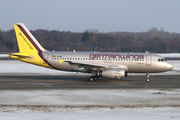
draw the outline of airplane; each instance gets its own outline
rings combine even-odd
[[[76,72],[91,73],[91,77],[90,75],[89,79],[90,82],[97,81],[100,77],[105,78],[116,79],[120,79],[126,77],[127,77],[128,73],[146,73],[147,78],[146,79],[147,82],[150,82],[150,78],[149,74],[151,73],[155,73],[169,71],[173,69],[173,65],[167,61],[166,60],[165,58],[158,55],[147,53],[122,52],[78,52],[74,51],[70,52],[64,51],[49,51],[43,48],[35,38],[26,27],[23,23],[15,23],[14,26],[17,40],[19,49],[19,53],[10,53],[9,55],[11,58],[19,60],[28,63],[48,68],[53,69],[67,71]]]

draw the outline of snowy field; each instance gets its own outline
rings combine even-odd
[[[27,111],[19,112],[0,112],[0,119],[3,120],[179,120],[180,118],[180,114],[179,116],[180,111],[179,110],[180,108],[169,108],[165,107],[165,108],[131,108],[111,109],[104,109],[84,110],[77,110],[79,109],[64,111],[66,110],[64,110],[60,112],[25,112]]]
[[[87,90],[78,90],[15,90],[0,90],[0,120],[58,120],[62,119],[69,120],[69,119],[74,120],[84,119],[89,120],[97,120],[101,119],[106,120],[120,120],[118,119],[142,120],[146,119],[149,120],[153,119],[158,120],[162,119],[164,120],[168,119],[179,120],[180,118],[180,89],[118,89],[111,89]],[[14,60],[0,60],[0,75],[82,75],[90,75],[88,74],[67,72],[54,70],[49,69],[29,64]],[[152,74],[155,75],[180,75],[180,61],[169,61],[175,66],[173,71],[162,73]],[[138,74],[128,74],[131,75],[140,75]]]
[[[100,89],[98,90],[21,90],[23,91],[18,90],[12,91],[8,90],[4,90],[0,91],[0,119],[24,120],[24,119],[31,120],[33,119],[38,120],[48,120],[71,119],[75,120],[84,119],[90,120],[94,119],[97,120],[101,119],[108,120],[131,119],[135,120],[154,119],[175,119],[180,120],[180,89],[171,89],[167,90],[159,89],[154,90],[150,89],[138,89],[122,90],[124,89],[116,90],[106,90]]]

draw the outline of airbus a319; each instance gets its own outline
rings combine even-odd
[[[121,52],[80,52],[52,51],[48,51],[43,48],[25,26],[23,23],[15,23],[14,26],[16,34],[18,44],[19,48],[19,52],[17,53],[13,53],[9,54],[11,58],[12,58],[28,63],[52,69],[67,71],[76,72],[91,73],[91,77],[90,75],[89,80],[91,82],[96,81],[101,77],[105,78],[120,79],[126,77],[127,77],[128,73],[146,73],[147,78],[146,79],[147,83],[148,81],[149,83],[150,79],[149,73],[155,73],[169,71],[173,69],[173,65],[170,63],[166,61],[166,59],[158,55],[146,53]]]

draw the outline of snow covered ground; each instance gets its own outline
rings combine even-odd
[[[167,90],[159,89],[154,90],[150,89],[134,89],[106,90],[101,89],[97,90],[21,90],[23,91],[17,90],[13,91],[9,90],[0,90],[0,120],[7,119],[19,120],[30,119],[40,120],[69,119],[74,119],[72,120],[81,119],[86,119],[88,120],[93,119],[97,120],[102,119],[107,120],[111,119],[115,120],[124,119],[135,119],[139,120],[150,119],[180,119],[180,89],[171,89]]]
[[[42,74],[47,75],[65,75],[69,74],[76,75],[76,72],[68,72],[55,70],[42,67],[26,63],[16,60],[0,60],[0,75],[6,75],[11,74],[16,75],[16,74],[20,75],[18,74],[24,75],[28,74],[37,75],[44,75]]]
[[[44,105],[53,106],[64,106],[68,105],[70,107],[105,107],[105,108],[110,106],[111,107],[171,107],[175,106],[180,107],[180,89],[159,90],[145,89],[126,89],[113,90],[106,89],[92,90],[86,90],[82,89],[84,90],[21,90],[23,91],[15,90],[1,90],[0,93],[0,105],[35,105],[46,106]]]
[[[153,53],[159,55],[166,58],[180,58],[180,53],[161,53],[157,54],[159,53]]]
[[[27,111],[21,112],[0,112],[0,119],[3,120],[179,120],[180,118],[180,114],[179,108],[166,107],[164,108],[131,108],[111,109],[104,109],[85,110],[77,110],[79,109],[74,110],[57,112],[25,112]]]
[[[7,54],[0,54],[0,58],[9,58],[9,55]]]

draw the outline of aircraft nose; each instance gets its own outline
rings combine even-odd
[[[167,63],[165,67],[166,67],[167,70],[171,70],[175,67],[171,64],[169,63]]]

